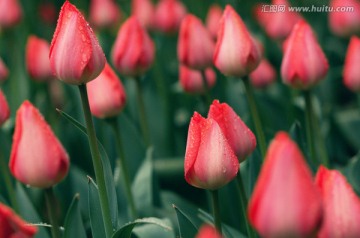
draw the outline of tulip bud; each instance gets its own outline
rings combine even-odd
[[[50,187],[58,183],[67,175],[69,166],[69,160],[68,155],[65,150],[52,131],[50,127],[46,122],[40,113],[29,101],[25,101],[18,110],[16,116],[15,129],[9,165],[12,175],[21,182],[35,187],[44,188]]]
[[[218,5],[216,4],[212,4],[214,5],[211,5],[208,11],[206,19],[206,26],[212,37],[215,39],[217,38],[217,33],[220,25],[220,21],[223,13],[223,9]]]
[[[330,30],[335,34],[342,37],[350,37],[351,35],[360,34],[360,2],[357,0],[330,0],[329,7],[335,10],[328,13],[328,17]],[[350,8],[352,9],[349,11],[338,11],[335,9],[343,9]]]
[[[55,76],[66,83],[78,85],[86,83],[97,77],[103,69],[106,61],[105,56],[92,30],[78,9],[67,0],[66,0],[61,9],[56,29],[51,43],[50,54],[50,65]]]
[[[129,76],[134,76],[143,74],[151,65],[153,63],[155,50],[154,44],[147,32],[143,28],[135,16],[131,16],[126,22],[125,21],[119,30],[115,43],[112,50],[112,60],[117,70],[122,74]]]
[[[214,49],[214,43],[209,32],[202,23],[200,19],[193,15],[189,14],[183,19],[181,24],[179,36],[178,44],[177,48],[179,61],[186,66],[195,69],[201,70],[211,66],[212,64],[212,57]]]
[[[264,88],[268,86],[273,83],[276,79],[276,72],[275,70],[268,60],[264,59],[262,59],[258,67],[249,75],[250,81],[253,86],[257,88]]]
[[[231,147],[228,143],[220,127],[216,121],[210,118],[206,119],[196,112],[195,112],[191,120],[188,133],[185,160],[185,178],[187,182],[193,186],[200,188],[214,190],[223,186],[230,182],[237,174],[239,167],[239,163]]]
[[[309,237],[317,228],[320,224],[322,216],[321,198],[319,192],[313,182],[312,175],[300,150],[296,143],[292,141],[288,134],[284,132],[278,132],[269,147],[251,198],[250,199],[248,209],[249,220],[259,233],[261,237]]]
[[[214,64],[224,75],[238,77],[242,77],[249,74],[251,72],[257,67],[261,59],[261,55],[255,41],[251,36],[241,18],[231,6],[227,4],[220,22],[220,26],[218,31],[217,42],[215,47],[215,51],[213,59]]]
[[[355,36],[353,36],[350,40],[345,60],[343,75],[343,81],[346,86],[351,90],[355,92],[360,92],[360,68],[358,64],[359,64],[360,60],[360,38]]]
[[[94,80],[88,83],[87,86],[90,108],[91,112],[95,117],[102,118],[110,117],[114,116],[121,112],[126,102],[126,96],[124,88],[120,80],[110,66],[107,63],[102,73]]]
[[[0,237],[3,238],[30,238],[34,237],[37,231],[36,227],[28,224],[24,221],[16,214],[14,212],[11,208],[1,203],[0,204]]]
[[[218,232],[213,226],[209,225],[205,225],[201,226],[196,236],[196,238],[222,238],[222,235],[218,233]]]
[[[360,237],[360,228],[359,224],[360,218],[360,199],[353,190],[350,184],[347,182],[345,177],[337,170],[329,170],[323,166],[320,166],[315,179],[316,184],[321,192],[324,209],[324,215],[321,228],[318,235],[319,238],[336,237]]]
[[[8,76],[8,70],[1,58],[0,59],[0,82],[5,81]]]
[[[0,127],[2,126],[9,117],[10,115],[10,110],[6,99],[4,94],[3,93],[1,89],[0,90]]]
[[[204,93],[205,88],[203,81],[203,76],[200,71],[194,70],[182,65],[181,64],[179,71],[179,73],[180,83],[184,91],[188,93]],[[208,68],[204,71],[208,87],[211,88],[214,86],[216,79],[216,75],[214,71],[210,68]]]
[[[121,15],[120,10],[116,3],[112,0],[92,0],[90,3],[90,21],[95,27],[102,28],[110,27],[119,22]]]
[[[228,104],[224,103],[220,103],[218,100],[214,100],[209,110],[208,117],[216,121],[220,127],[224,135],[232,149],[235,153],[240,162],[244,161],[248,155],[252,153],[256,147],[256,138],[252,132],[241,119]]]
[[[153,28],[154,25],[154,21],[155,9],[153,5],[151,0],[132,0],[131,5],[131,14],[132,16],[136,16],[140,23],[144,28],[149,29]]]
[[[294,26],[294,28],[284,44],[284,54],[281,67],[281,73],[283,82],[295,88],[307,89],[313,86],[326,76],[329,66],[326,58],[309,24],[302,20]]]
[[[36,81],[45,81],[53,76],[51,70],[49,57],[50,47],[49,43],[47,41],[37,37],[33,35],[28,37],[26,48],[26,64],[29,75]]]
[[[187,12],[186,8],[183,4],[182,2],[175,0],[160,0],[156,7],[155,16],[155,25],[158,30],[165,33],[173,33],[178,31],[181,23]]]
[[[0,0],[0,28],[9,28],[14,26],[19,23],[22,17],[22,10],[21,6],[18,1],[19,0]]]

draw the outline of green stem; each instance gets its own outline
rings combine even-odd
[[[91,152],[93,165],[97,182],[100,201],[101,208],[106,235],[107,238],[111,237],[113,233],[112,220],[111,221],[109,202],[106,189],[105,180],[102,163],[98,147],[97,142],[96,136],[89,105],[86,86],[87,85],[83,84],[79,85],[79,89],[81,97],[82,105],[85,119],[89,141],[89,144]]]
[[[204,102],[205,100],[208,107],[211,105],[212,101],[210,94],[210,90],[206,77],[205,70],[200,70],[201,74],[201,76],[203,84],[203,91],[204,89],[203,96],[205,97]]]
[[[254,230],[252,229],[248,221],[247,217],[247,213],[246,213],[248,205],[248,202],[241,175],[239,170],[236,179],[237,177],[236,181],[237,183],[240,200],[242,211],[242,212],[244,219],[248,236],[248,237],[252,238],[256,238]]]
[[[59,226],[58,224],[56,215],[54,209],[55,211],[56,206],[53,205],[56,204],[56,199],[53,191],[53,187],[51,187],[46,189],[45,190],[45,197],[47,210],[49,217],[49,218],[51,225],[51,230],[52,238],[60,238],[61,236],[59,230]]]
[[[221,221],[220,210],[219,201],[218,190],[213,190],[211,191],[212,199],[212,205],[213,211],[214,223],[216,228],[221,235],[222,233],[222,228]]]
[[[246,91],[246,95],[249,105],[249,107],[254,124],[258,142],[262,158],[264,160],[266,152],[266,142],[264,133],[262,125],[255,100],[254,93],[252,88],[250,84],[248,76],[245,76],[243,81],[244,81]]]
[[[142,131],[144,139],[144,141],[147,147],[151,146],[150,145],[150,137],[147,119],[146,114],[145,105],[144,103],[143,92],[141,84],[140,77],[135,77],[136,86],[137,92],[137,98],[139,110],[139,117],[140,124]]]
[[[11,180],[11,176],[8,169],[10,167],[8,167],[4,158],[0,152],[0,164],[1,174],[3,174],[3,176],[5,184],[11,204],[14,210],[18,212],[18,206],[15,194],[15,191]]]
[[[316,155],[314,140],[313,135],[313,130],[312,116],[311,116],[313,112],[311,99],[309,91],[304,91],[305,103],[305,110],[306,124],[306,128],[307,142],[310,155],[310,159],[315,166],[317,166]]]
[[[133,220],[134,220],[138,217],[134,200],[133,195],[131,189],[131,183],[127,164],[125,159],[125,155],[121,137],[119,127],[116,118],[111,118],[107,120],[110,124],[113,130],[115,136],[116,146],[117,152],[119,157],[118,161],[120,164],[121,170],[123,177],[125,186],[125,190],[128,202],[130,206],[131,218]]]

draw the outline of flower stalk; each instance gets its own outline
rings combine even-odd
[[[222,228],[220,212],[219,199],[218,190],[211,190],[212,204],[213,211],[214,223],[216,228],[221,235],[222,232]]]
[[[45,190],[45,197],[47,210],[49,218],[51,225],[51,234],[53,238],[61,238],[60,232],[59,231],[59,227],[55,211],[56,206],[53,205],[56,204],[56,199],[54,194],[53,187],[51,187],[46,189]]]

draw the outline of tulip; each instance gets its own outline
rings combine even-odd
[[[257,230],[261,237],[310,237],[320,224],[322,216],[322,206],[320,193],[313,182],[312,175],[300,150],[296,143],[292,141],[288,134],[284,132],[278,132],[270,145],[268,150],[252,195],[250,199],[248,209],[249,221]]]
[[[0,0],[0,27],[7,28],[13,27],[14,26],[19,23],[22,17],[22,10],[21,6],[18,1],[19,0]]]
[[[200,19],[193,15],[189,14],[183,19],[181,24],[179,36],[178,44],[177,48],[179,61],[186,66],[195,69],[202,70],[212,65],[212,57],[214,49],[214,43],[210,34],[202,23]]]
[[[236,156],[224,135],[220,127],[216,121],[210,118],[206,119],[196,112],[195,112],[191,120],[188,133],[185,158],[185,178],[187,182],[193,186],[204,189],[215,190],[229,183],[237,174],[239,167],[239,163]]]
[[[180,83],[185,92],[192,93],[203,93],[206,88],[206,86],[204,86],[203,76],[200,71],[194,70],[182,65],[181,64],[179,71],[179,73]],[[212,88],[214,85],[216,81],[216,75],[214,71],[210,68],[207,68],[204,72],[206,78],[207,86],[207,87]]]
[[[262,59],[258,67],[249,75],[250,81],[253,86],[257,88],[264,88],[273,83],[276,79],[276,72],[275,70],[268,60],[264,59]]]
[[[45,81],[52,77],[52,73],[50,65],[49,55],[50,47],[49,43],[47,41],[37,37],[33,35],[28,37],[26,48],[26,65],[30,76],[36,81]]]
[[[88,83],[87,87],[90,107],[91,113],[95,116],[99,118],[105,118],[114,116],[121,112],[126,102],[126,96],[124,88],[120,80],[110,66],[107,63],[102,73],[94,80]]]
[[[255,17],[258,22],[265,31],[268,36],[274,39],[279,40],[284,40],[291,32],[294,26],[298,21],[302,19],[299,13],[287,11],[290,6],[288,0],[272,0],[272,5],[266,4],[260,4],[255,7]],[[277,7],[281,6],[285,7],[285,11],[278,11],[275,13],[270,11],[270,6],[277,6]]]
[[[112,0],[92,0],[90,3],[90,21],[95,27],[102,28],[113,26],[115,24],[121,19],[121,13],[119,8],[116,3]]]
[[[178,31],[181,23],[187,12],[186,8],[183,4],[183,3],[177,0],[160,0],[156,7],[155,16],[155,27],[160,31],[166,33],[173,33]]]
[[[249,155],[253,152],[256,147],[256,138],[252,132],[241,119],[228,104],[224,103],[220,103],[218,100],[214,100],[209,110],[208,117],[216,121],[220,127],[224,135],[232,149],[235,153],[241,163]]]
[[[0,204],[0,237],[3,238],[30,238],[34,237],[37,231],[37,228],[28,224],[24,221],[16,214],[14,212],[11,208],[1,203]]]
[[[211,5],[208,11],[206,18],[206,26],[212,37],[215,39],[217,38],[217,33],[220,25],[220,21],[223,13],[223,9],[218,5],[216,4],[212,4],[214,5]]]
[[[302,20],[296,24],[292,32],[284,44],[284,54],[281,67],[281,73],[283,82],[295,88],[307,89],[313,86],[325,77],[329,68],[327,60],[315,37],[310,25],[303,20]]]
[[[0,82],[5,81],[8,76],[8,70],[6,66],[0,57]]]
[[[126,22],[125,21],[119,30],[115,43],[112,50],[112,60],[117,70],[122,74],[129,76],[134,76],[143,74],[151,65],[153,63],[155,50],[154,44],[147,32],[143,28],[135,16],[131,16]]]
[[[220,22],[220,26],[218,32],[217,40],[215,48],[215,52],[213,58],[214,65],[224,74],[228,76],[241,77],[248,75],[251,72],[258,66],[261,56],[259,49],[256,44],[254,39],[251,36],[241,18],[231,6],[227,4]]]
[[[343,75],[343,81],[346,86],[351,90],[355,92],[360,92],[360,68],[358,64],[359,64],[360,60],[360,38],[355,36],[353,36],[350,40],[345,60]]]
[[[55,76],[66,83],[78,85],[87,83],[97,77],[103,69],[106,61],[105,56],[92,30],[78,9],[67,0],[62,7],[60,13],[57,26],[51,43],[50,54],[50,65]]]
[[[149,29],[153,28],[154,26],[154,21],[155,9],[153,4],[151,0],[132,0],[131,5],[131,14],[132,16],[136,16],[139,21],[144,28]]]
[[[358,222],[360,219],[360,200],[344,176],[338,170],[330,170],[321,165],[317,171],[315,182],[319,189],[320,189],[323,201],[324,211],[324,215],[321,228],[318,235],[319,238],[354,237],[360,237],[360,227]]]
[[[0,127],[2,126],[9,117],[10,115],[10,110],[6,99],[4,94],[3,93],[1,89],[0,90]]]
[[[29,101],[25,101],[18,110],[16,116],[15,129],[9,165],[12,175],[21,182],[31,186],[42,188],[48,188],[58,183],[67,175],[69,166],[69,160],[68,155],[65,150],[52,131],[50,127],[46,122],[40,113]]]
[[[218,232],[213,226],[209,225],[205,225],[201,226],[196,236],[196,238],[222,238],[222,235],[218,233]]]
[[[343,8],[348,7],[352,7],[351,11],[330,11],[328,15],[329,25],[331,31],[335,34],[342,37],[350,37],[351,35],[360,34],[360,2],[357,0],[330,0],[329,7],[333,9]]]

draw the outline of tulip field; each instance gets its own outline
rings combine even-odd
[[[134,238],[258,238],[318,237],[323,238],[360,238],[360,2],[356,0],[197,0],[64,0],[60,1],[0,0],[0,238]]]

